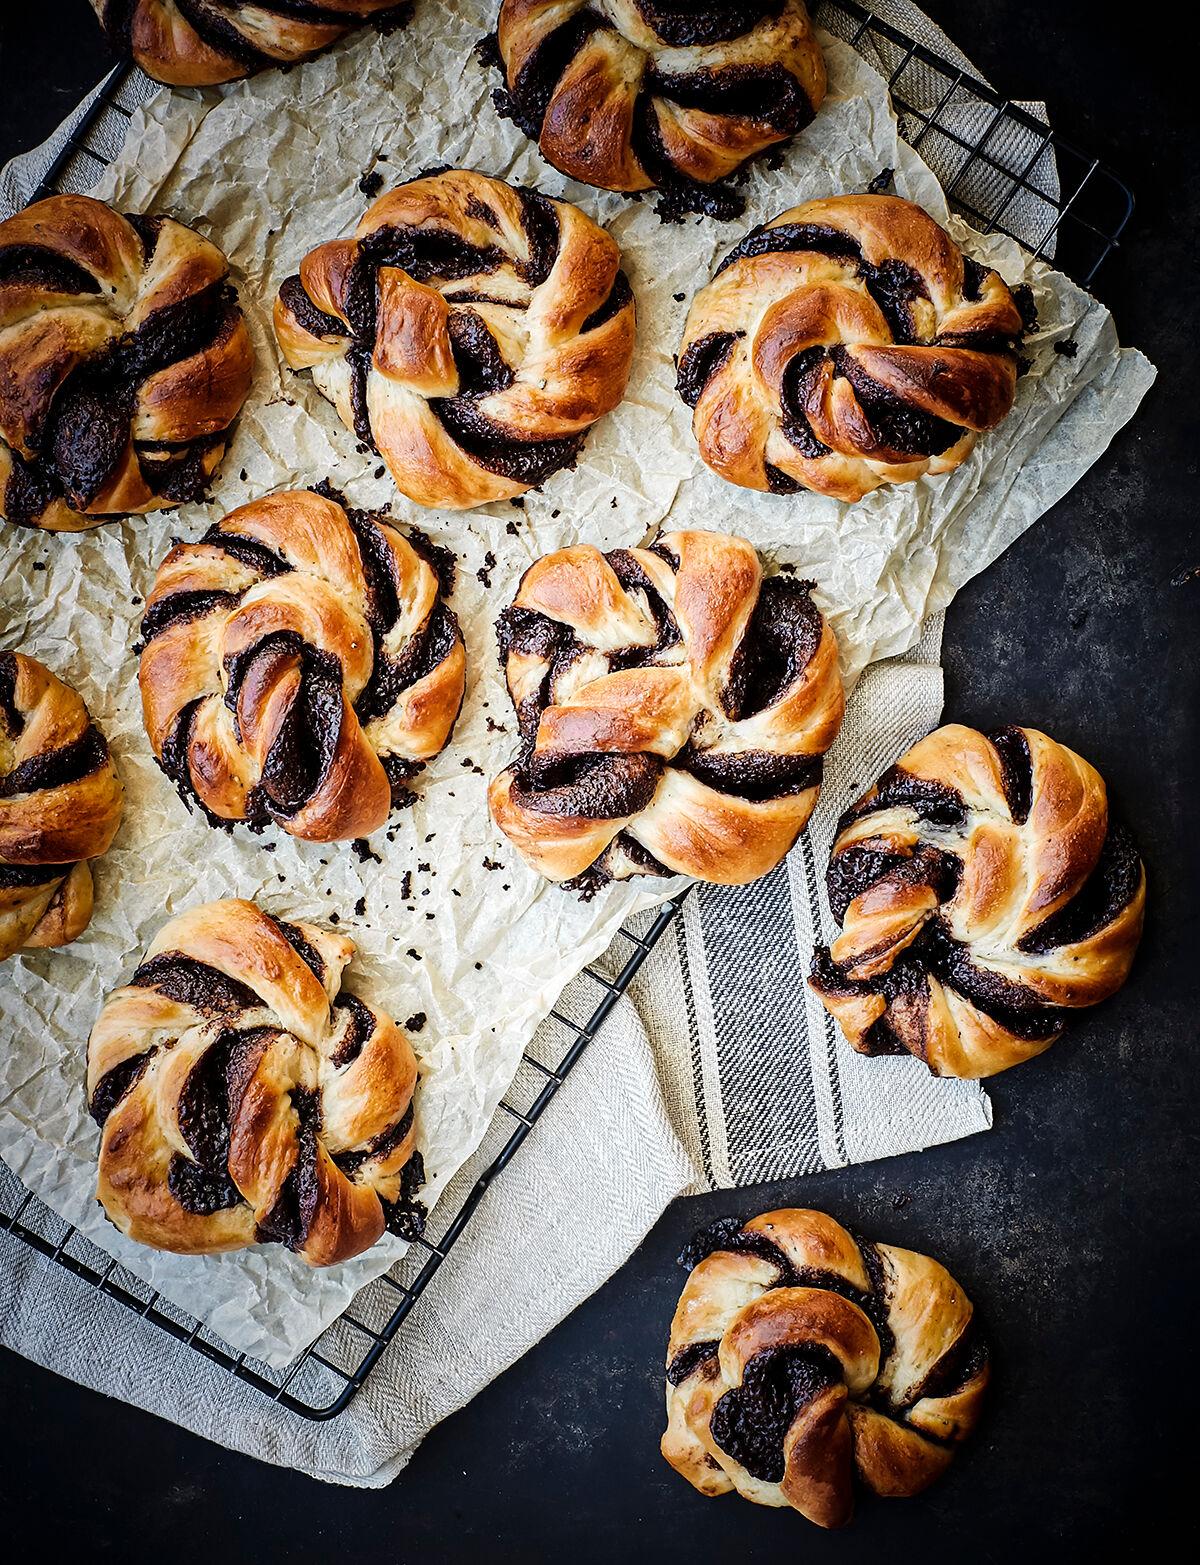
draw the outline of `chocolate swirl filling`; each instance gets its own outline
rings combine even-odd
[[[345,355],[350,374],[350,404],[354,433],[365,446],[378,451],[367,398],[378,328],[380,267],[397,267],[420,283],[442,288],[449,283],[483,278],[507,265],[532,290],[548,280],[559,256],[561,234],[556,204],[534,190],[516,186],[528,255],[514,260],[500,244],[474,244],[453,230],[392,225],[375,230],[360,242],[344,294],[345,322],[320,310],[305,291],[299,274],[287,278],[280,288],[280,299],[300,326],[315,337],[352,339]],[[479,467],[527,487],[537,488],[556,471],[573,466],[587,434],[537,440],[511,427],[479,407],[480,400],[510,387],[515,377],[486,321],[470,306],[486,302],[520,310],[528,304],[490,297],[485,290],[470,288],[442,293],[451,308],[447,327],[459,382],[455,395],[430,399],[429,408],[452,439]],[[625,274],[619,271],[605,300],[585,319],[579,331],[584,335],[606,324],[631,302],[632,292]],[[501,220],[486,202],[475,197],[470,214],[498,232]]]
[[[79,364],[51,394],[28,433],[32,456],[11,451],[11,468],[3,492],[3,514],[15,525],[35,527],[54,502],[62,500],[82,514],[97,500],[130,447],[137,391],[150,376],[227,342],[242,320],[235,292],[227,282],[217,282],[153,311],[140,325]],[[203,458],[228,439],[228,428],[175,444],[138,440],[131,447],[148,489],[176,503],[202,499],[209,485]],[[83,267],[35,245],[0,246],[0,285],[18,283],[68,295],[90,297],[101,292],[99,282]],[[151,219],[135,223],[150,266],[161,228]]]
[[[696,731],[670,761],[652,753],[545,755],[534,748],[543,711],[555,702],[558,683],[578,660],[595,654],[566,624],[513,604],[497,620],[497,638],[502,664],[515,654],[542,661],[547,667],[538,689],[516,705],[522,748],[514,765],[513,798],[521,807],[544,814],[608,820],[635,816],[649,807],[668,766],[683,771],[717,792],[758,801],[790,796],[820,785],[824,763],[820,755],[774,753],[762,750],[723,750],[704,744]],[[764,579],[748,626],[733,657],[719,700],[724,715],[733,723],[752,717],[779,701],[805,670],[819,647],[823,629],[820,613],[810,596],[813,583],[779,575]],[[677,621],[634,554],[617,548],[604,556],[625,592],[640,600],[655,622],[657,635],[651,646],[632,646],[605,654],[610,670],[651,666],[668,656],[682,636]],[[590,868],[566,884],[590,896],[632,866],[663,877],[672,873],[628,832],[622,831]],[[677,571],[681,563],[659,543],[649,547]]]
[[[678,165],[660,134],[654,100],[718,116],[750,120],[781,137],[795,134],[810,122],[816,109],[798,79],[780,65],[735,63],[678,73],[647,60],[632,113],[631,144],[638,163],[661,193],[656,210],[665,221],[680,221],[691,211],[727,220],[743,212],[746,199],[732,186],[743,177],[747,161],[729,177],[706,184],[689,177]],[[492,93],[495,109],[534,141],[540,140],[551,100],[575,58],[596,32],[617,30],[603,14],[589,6],[568,15],[542,37],[519,70],[510,90],[502,85]],[[781,11],[783,0],[746,0],[734,5],[682,5],[663,0],[637,0],[642,17],[666,49],[709,46],[739,39]],[[482,63],[505,72],[495,34],[481,40],[478,51]]]
[[[974,1318],[919,1383],[901,1399],[889,1397],[877,1389],[897,1346],[890,1324],[884,1264],[876,1245],[854,1237],[869,1280],[869,1289],[861,1291],[836,1273],[796,1267],[766,1234],[746,1229],[737,1218],[721,1218],[699,1231],[681,1253],[679,1263],[689,1271],[714,1252],[751,1254],[776,1267],[776,1276],[766,1289],[809,1287],[837,1293],[864,1311],[874,1328],[880,1345],[880,1372],[867,1400],[878,1411],[909,1428],[907,1414],[922,1398],[951,1396],[963,1389],[986,1365],[989,1350]],[[814,1343],[765,1349],[747,1363],[741,1386],[725,1392],[713,1409],[709,1429],[716,1444],[760,1482],[780,1483],[785,1475],[785,1439],[798,1414],[824,1390],[842,1379],[841,1365],[826,1346]],[[666,1370],[667,1383],[678,1386],[695,1374],[711,1375],[720,1344],[715,1338],[690,1342],[675,1354]],[[938,1445],[942,1441],[922,1429],[920,1437]]]
[[[302,810],[330,774],[348,710],[338,657],[308,643],[295,631],[279,631],[265,637],[226,662],[224,698],[240,739],[239,703],[257,704],[256,692],[270,690],[289,669],[299,671],[298,692],[278,726],[257,783],[247,795],[244,820],[251,830],[262,830],[269,822],[285,823]],[[366,588],[364,610],[374,652],[369,677],[354,703],[354,716],[364,725],[387,714],[407,690],[436,670],[452,652],[460,637],[456,615],[439,597],[427,619],[393,657],[384,643],[402,612],[394,559],[376,514],[347,507],[338,491],[323,483],[313,491],[341,506],[358,545]],[[174,626],[214,615],[224,619],[245,594],[213,590],[170,593],[149,606],[140,625],[144,647]],[[197,804],[211,824],[227,828],[233,823],[209,811],[195,790],[190,754],[194,721],[206,697],[200,697],[180,709],[163,744],[159,763],[189,809]],[[287,574],[293,568],[268,546],[218,525],[209,529],[202,541],[207,548],[222,550],[265,581]],[[442,595],[454,591],[454,556],[412,528],[406,539],[436,574]],[[424,763],[382,754],[396,806],[412,800],[407,785]]]
[[[261,1007],[255,992],[202,961],[178,952],[164,952],[142,964],[129,981],[132,986],[152,989],[212,1022],[227,1021],[188,1072],[178,1099],[177,1123],[188,1153],[174,1152],[167,1167],[167,1189],[185,1211],[202,1217],[240,1205],[244,1199],[229,1171],[231,1126],[245,1092],[266,1051],[281,1035],[272,1025],[237,1026],[239,1017]],[[274,1205],[259,1224],[257,1239],[300,1250],[306,1243],[321,1192],[317,1172],[321,1118],[319,1093],[297,1086],[288,1095],[296,1116],[297,1154]],[[173,1048],[173,1039],[122,1061],[99,1080],[89,1102],[90,1113],[100,1127],[146,1072],[159,1049]],[[411,1238],[423,1231],[425,1208],[414,1196],[425,1178],[420,1153],[413,1153],[400,1173],[398,1199],[379,1198],[388,1229]],[[331,1061],[336,1070],[351,1066],[377,1025],[373,1011],[353,995],[339,994],[333,1007],[347,1016],[343,1038]],[[397,1148],[413,1126],[414,1110],[411,1100],[399,1120],[364,1146],[341,1153],[334,1162],[352,1181],[364,1164]],[[320,982],[326,969],[320,956],[298,927],[276,919],[276,927]]]
[[[880,1054],[911,1052],[923,1059],[932,979],[968,1000],[975,1008],[1020,1039],[1030,1042],[1059,1036],[1072,1008],[1047,1002],[1034,989],[977,961],[969,945],[952,937],[947,919],[938,912],[928,918],[889,970],[870,979],[853,979],[824,946],[816,949],[811,975],[822,991],[841,997],[881,994],[889,1010],[872,1025],[864,1040],[868,1052]],[[1067,904],[1018,940],[1015,950],[1037,956],[1093,938],[1115,921],[1136,895],[1142,872],[1140,857],[1129,829],[1111,816],[1095,866]],[[833,854],[825,877],[831,912],[840,927],[852,902],[883,880],[931,888],[942,907],[952,900],[958,889],[964,865],[949,843],[919,843],[912,851],[891,850],[879,843],[859,842]],[[950,834],[965,827],[968,815],[967,803],[955,789],[892,766],[865,800],[848,810],[839,823],[839,833],[853,823],[896,808],[908,810],[917,822]],[[1008,726],[987,735],[997,754],[1006,801],[1014,823],[1024,824],[1032,807],[1033,774],[1028,741],[1021,729]]]
[[[886,462],[942,455],[962,438],[964,430],[954,423],[917,409],[869,375],[843,344],[807,347],[794,355],[783,372],[780,390],[780,431],[802,457],[815,461],[830,451],[813,430],[805,405],[824,363],[830,362],[835,378],[848,381],[874,436],[874,445],[862,454]],[[887,321],[896,345],[921,344],[911,306],[915,300],[930,298],[923,278],[911,265],[896,257],[872,265],[853,236],[827,224],[793,223],[752,229],[719,263],[714,278],[738,261],[773,254],[816,253],[850,266]],[[693,409],[712,379],[727,365],[738,333],[711,333],[691,343],[678,362],[677,393]],[[1020,358],[1020,341],[982,330],[936,339],[937,343]],[[989,271],[964,255],[964,298],[978,298]],[[777,468],[765,463],[768,488],[777,493],[795,493],[802,485]],[[1036,310],[1025,316],[1027,333],[1036,323]]]
[[[335,28],[339,37],[354,28],[367,26],[384,33],[405,24],[411,12],[412,0],[404,0],[382,11],[357,16],[352,9],[321,5],[314,0],[222,0],[219,7],[208,0],[174,0],[175,8],[207,47],[233,62],[247,75],[281,65],[280,57],[255,44],[266,19],[273,15],[314,27]],[[134,51],[134,28],[139,8],[137,0],[107,0],[102,15],[102,26],[110,44],[124,55]],[[286,53],[286,64],[306,59],[320,50]],[[251,13],[243,30],[237,15],[244,8]]]

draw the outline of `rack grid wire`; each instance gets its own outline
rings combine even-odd
[[[7,1233],[297,1415],[319,1422],[339,1416],[360,1389],[463,1234],[491,1185],[509,1164],[682,905],[684,892],[618,931],[616,972],[606,974],[597,963],[582,969],[522,1057],[521,1066],[477,1152],[460,1171],[433,1212],[429,1230],[392,1269],[359,1291],[350,1307],[293,1364],[276,1371],[225,1344],[201,1323],[170,1303],[47,1208],[0,1162],[0,1233]],[[1133,212],[1133,194],[1114,172],[1053,131],[1045,122],[852,0],[822,0],[812,8],[816,22],[860,52],[887,78],[902,135],[938,173],[951,208],[980,232],[1005,234],[1038,258],[1052,258],[1086,287],[1117,246]],[[110,72],[43,177],[35,196],[91,189],[119,150],[133,113],[157,87],[135,67],[123,61]],[[594,1005],[581,997],[595,987],[601,991]]]

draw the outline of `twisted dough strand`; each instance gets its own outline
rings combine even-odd
[[[1013,406],[1018,368],[1018,345],[1028,325],[1017,300],[997,274],[971,262],[923,209],[897,197],[864,194],[807,202],[753,231],[730,253],[691,307],[680,352],[678,390],[693,410],[693,427],[703,459],[717,474],[742,487],[786,493],[802,487],[854,502],[879,486],[952,471],[969,455],[978,433],[998,425]]]
[[[93,905],[93,883],[88,861],[108,850],[120,822],[123,792],[104,737],[92,722],[80,696],[36,660],[18,653],[0,653],[0,961],[21,949],[63,945],[75,939],[89,923]]]
[[[412,181],[373,203],[353,238],[323,244],[303,258],[298,275],[284,281],[275,305],[275,332],[284,357],[294,370],[309,369],[320,392],[334,403],[344,424],[382,455],[401,493],[421,504],[459,509],[519,495],[574,461],[589,426],[621,402],[632,359],[635,329],[633,300],[615,241],[577,208],[462,169]]]
[[[411,1197],[424,1176],[411,1111],[418,1066],[409,1042],[389,1017],[340,989],[342,972],[354,953],[354,942],[329,930],[278,920],[247,900],[224,900],[192,909],[163,926],[131,980],[108,996],[88,1042],[87,1090],[91,1113],[102,1128],[98,1195],[114,1224],[129,1237],[154,1247],[189,1254],[221,1252],[265,1241],[282,1243],[316,1267],[347,1260],[375,1243],[387,1228],[410,1238],[421,1231],[424,1210]]]
[[[743,210],[744,200],[730,189],[712,189],[761,152],[784,141],[808,124],[826,93],[825,64],[802,0],[744,0],[737,5],[688,5],[659,0],[503,0],[495,39],[508,90],[495,94],[498,108],[535,141],[549,162],[572,177],[601,188],[632,192],[663,188],[659,211],[674,218],[691,209],[729,218]]]
[[[839,729],[845,705],[834,638],[803,584],[781,575],[765,579],[759,556],[747,540],[693,530],[666,534],[648,548],[601,552],[585,545],[549,554],[530,568],[499,628],[506,678],[521,730],[523,751],[488,789],[493,818],[535,869],[552,879],[576,882],[589,891],[608,880],[646,873],[691,875],[716,882],[742,884],[766,873],[785,855],[811,814],[819,792],[823,755]]]
[[[452,588],[453,563],[415,532],[407,538],[381,516],[347,509],[332,493],[301,490],[266,497],[233,511],[195,544],[177,544],[164,559],[147,602],[139,676],[146,728],[154,754],[187,801],[194,797],[214,821],[276,822],[293,835],[320,842],[366,836],[383,824],[392,806],[410,801],[405,783],[445,746],[458,714],[465,686],[465,654],[456,618],[441,596]]]
[[[667,1427],[661,1446],[665,1459],[706,1496],[736,1491],[757,1504],[792,1507],[824,1528],[844,1525],[852,1516],[855,1478],[878,1496],[916,1495],[941,1475],[978,1419],[989,1375],[988,1355],[963,1290],[940,1264],[915,1252],[856,1239],[826,1214],[787,1208],[741,1223],[724,1219],[698,1234],[681,1259],[691,1270],[672,1323],[667,1359]]]
[[[193,86],[214,85],[244,77],[273,66],[292,64],[314,56],[356,28],[369,24],[383,32],[404,24],[412,8],[409,0],[272,0],[90,0],[111,46],[130,55],[149,76],[171,85]]]
[[[1145,872],[1128,831],[1110,819],[1104,780],[1082,757],[1033,729],[1011,727],[986,735],[960,725],[946,725],[912,747],[843,818],[827,874],[830,906],[843,931],[830,948],[817,948],[810,984],[862,1054],[911,1052],[938,1075],[984,1078],[1040,1053],[1057,1040],[1072,1010],[1105,1000],[1125,982],[1140,937],[1145,899]]]
[[[61,195],[38,202],[0,224],[0,514],[13,523],[61,531],[81,531],[109,517],[150,511],[201,498],[230,438],[228,432],[250,389],[253,351],[223,256],[215,246],[170,218],[123,217],[89,196]]]

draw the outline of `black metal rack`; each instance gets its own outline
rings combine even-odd
[[[327,1420],[341,1413],[365,1381],[460,1237],[495,1179],[510,1162],[677,912],[682,895],[618,933],[625,950],[613,975],[591,965],[574,981],[529,1049],[482,1145],[436,1206],[429,1231],[393,1269],[361,1290],[350,1309],[289,1367],[277,1372],[229,1347],[199,1322],[168,1302],[44,1206],[0,1163],[0,1233],[5,1231],[293,1412],[310,1420]],[[1051,257],[1086,286],[1118,243],[1133,209],[1133,195],[1114,173],[1051,130],[1044,122],[879,18],[855,0],[822,0],[813,7],[816,22],[857,49],[887,77],[903,135],[939,175],[952,208],[980,231],[1005,233],[1037,257]],[[137,68],[121,63],[109,74],[35,193],[90,189],[119,149],[129,118],[155,87]],[[601,990],[597,1003],[582,998],[590,987]]]

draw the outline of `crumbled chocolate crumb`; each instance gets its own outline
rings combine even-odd
[[[408,948],[406,954],[414,960],[421,960],[420,953],[414,948]]]
[[[518,524],[514,521],[509,520],[506,524],[506,533],[511,536],[518,536],[519,531]]]
[[[381,464],[375,468],[373,474],[374,478],[378,480],[383,478],[386,470],[384,465]]]
[[[365,916],[366,908],[366,901],[364,896],[360,896],[355,903],[354,911],[356,916],[360,918]]]
[[[677,302],[683,302],[686,296],[682,291],[677,293],[673,294],[673,299]]]
[[[383,177],[376,169],[364,173],[358,182],[358,190],[370,200],[377,195],[382,188],[384,182]]]
[[[482,862],[485,869],[491,871],[503,868],[502,862],[491,859],[485,856]]]
[[[407,901],[411,898],[412,890],[412,875],[410,871],[406,871],[402,878],[400,893],[402,900]]]
[[[382,862],[380,856],[372,850],[366,838],[352,839],[351,848],[362,864],[372,860],[378,863]]]
[[[335,911],[331,911],[329,915],[329,922],[334,925],[340,924],[340,915]]]
[[[490,589],[492,584],[490,573],[497,563],[496,556],[490,550],[485,553],[483,564],[476,572],[476,577],[484,587]]]
[[[412,1032],[420,1032],[426,1024],[427,1020],[426,1012],[418,1012],[408,1018],[405,1024],[406,1030]]]
[[[510,505],[519,509],[524,509],[525,505],[525,500],[523,496],[518,496],[510,498]]]
[[[1071,337],[1053,342],[1054,353],[1073,360],[1078,354],[1078,342]]]
[[[869,183],[866,188],[868,194],[877,194],[889,192],[893,187],[895,169],[890,167],[882,169]]]

